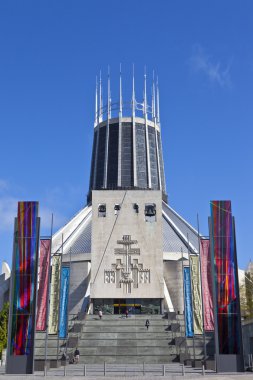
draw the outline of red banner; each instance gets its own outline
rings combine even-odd
[[[214,331],[214,321],[213,304],[212,281],[211,265],[210,248],[210,241],[206,239],[201,239],[200,242],[201,267],[202,289],[203,294],[204,312],[204,327],[205,331]]]
[[[48,294],[48,285],[49,275],[50,261],[50,257],[51,239],[47,239],[43,240],[40,240],[40,249],[39,272],[39,287],[38,291],[37,310],[36,331],[42,331],[46,330],[46,318],[47,314]]]

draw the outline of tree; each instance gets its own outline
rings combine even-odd
[[[2,354],[3,349],[7,347],[7,343],[8,325],[9,308],[9,304],[8,302],[4,304],[3,308],[0,313],[0,356],[1,358]]]
[[[242,317],[247,318],[252,318],[253,316],[253,274],[249,272],[245,272],[244,281],[240,286],[239,290],[240,292],[240,301],[241,313]]]
[[[247,305],[247,316],[248,318],[252,318],[253,316],[253,274],[249,272],[246,272],[245,275],[245,289]]]

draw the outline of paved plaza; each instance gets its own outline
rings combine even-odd
[[[83,364],[70,365],[66,366],[66,369],[63,367],[48,370],[46,377],[48,380],[65,377],[69,379],[80,377],[94,380],[103,378],[104,377],[116,379],[119,378],[127,378],[134,377],[136,380],[145,378],[156,379],[168,379],[170,380],[183,378],[188,379],[200,379],[204,377],[217,380],[244,380],[244,379],[248,380],[253,379],[253,373],[249,372],[241,374],[237,373],[217,374],[212,371],[205,371],[205,374],[202,373],[202,369],[198,368],[193,368],[189,366],[184,366],[184,374],[182,365],[178,363],[171,364],[166,364],[165,366],[157,364],[153,365],[133,365],[107,364],[105,368],[104,365],[87,365],[85,368]],[[0,380],[8,378],[10,380],[38,379],[45,378],[44,373],[39,371],[32,375],[8,375],[4,374],[4,367],[0,367]]]

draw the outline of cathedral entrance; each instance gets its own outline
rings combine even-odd
[[[109,314],[124,315],[127,309],[129,315],[148,314],[161,314],[161,299],[141,299],[133,298],[129,299],[126,298],[122,299],[93,299],[93,311],[95,315],[101,310],[105,314]]]
[[[131,299],[115,299],[114,302],[114,314],[125,314],[127,310],[129,314],[141,314],[141,305],[133,302],[135,300]]]

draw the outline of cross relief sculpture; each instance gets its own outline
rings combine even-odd
[[[111,269],[104,271],[104,282],[108,284],[109,283],[115,284],[117,288],[125,287],[126,293],[131,293],[131,288],[138,288],[138,284],[150,283],[150,269],[143,268],[143,264],[139,263],[138,259],[135,257],[140,255],[140,248],[133,248],[132,245],[135,245],[139,242],[136,240],[131,240],[131,235],[123,235],[122,240],[117,240],[117,244],[122,245],[122,248],[114,248],[114,254],[121,257],[116,259],[116,263],[111,265]]]

